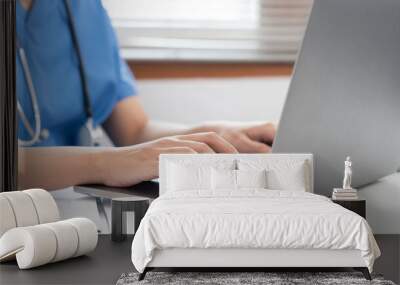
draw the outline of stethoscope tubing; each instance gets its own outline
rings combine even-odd
[[[41,118],[39,106],[37,98],[37,94],[34,86],[32,77],[29,66],[27,60],[26,54],[23,48],[17,43],[18,55],[19,55],[27,85],[30,96],[34,116],[34,120],[35,124],[34,129],[31,125],[25,114],[21,105],[17,99],[17,111],[20,118],[24,126],[32,138],[28,140],[17,139],[20,146],[31,146],[40,141],[41,129]]]

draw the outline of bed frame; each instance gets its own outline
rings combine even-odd
[[[153,259],[139,276],[139,280],[143,280],[147,272],[157,268],[178,268],[191,269],[206,268],[212,271],[215,269],[232,269],[235,271],[252,271],[255,269],[262,271],[266,269],[270,270],[273,268],[280,269],[284,268],[286,272],[296,268],[306,269],[323,268],[329,269],[342,268],[352,268],[363,273],[364,277],[368,280],[372,279],[359,250],[296,249],[239,249],[235,248],[219,249],[214,249],[170,248],[172,249],[156,250],[154,253]]]
[[[139,276],[139,280],[143,280],[148,271],[158,268],[180,268],[189,269],[200,268],[214,270],[225,268],[236,271],[265,271],[265,269],[284,268],[288,270],[299,268],[304,269],[327,268],[325,269],[344,268],[352,268],[362,272],[367,281],[372,279],[359,250],[303,249],[281,249],[217,248],[202,249],[194,248],[171,248],[169,249],[156,250],[152,260],[145,269]],[[173,161],[179,161],[186,158],[210,161],[210,160],[247,158],[262,159],[299,159],[307,161],[309,168],[309,192],[313,192],[313,158],[312,154],[225,154],[200,155],[164,154],[160,156],[159,172],[160,176],[160,195],[166,192],[167,167],[167,163]]]

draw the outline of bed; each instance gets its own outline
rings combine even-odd
[[[351,267],[362,271],[365,277],[369,280],[374,261],[380,253],[368,223],[360,216],[334,203],[327,197],[313,194],[313,160],[311,154],[290,154],[244,155],[240,154],[186,155],[160,155],[160,197],[154,200],[136,232],[132,245],[132,261],[136,269],[141,273],[138,279],[143,279],[147,271],[154,268],[213,267],[232,267],[242,270],[246,268],[295,267]]]

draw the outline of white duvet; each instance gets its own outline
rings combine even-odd
[[[248,189],[239,191],[222,193],[217,197],[203,193],[200,197],[197,191],[189,191],[168,193],[154,200],[139,227],[132,244],[132,262],[138,271],[142,272],[148,263],[152,260],[154,249],[177,248],[236,248],[335,249],[359,249],[367,267],[372,271],[374,260],[380,255],[380,251],[373,236],[370,228],[365,219],[354,213],[341,207],[323,196],[304,192]]]

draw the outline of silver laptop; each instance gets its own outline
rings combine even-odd
[[[313,153],[315,157],[315,192],[319,194],[330,195],[333,187],[340,187],[342,183],[345,157],[351,156],[353,163],[353,187],[360,187],[396,171],[400,165],[400,0],[315,0],[314,5],[298,59],[295,66],[295,70],[280,122],[276,139],[273,146],[273,153]]]

